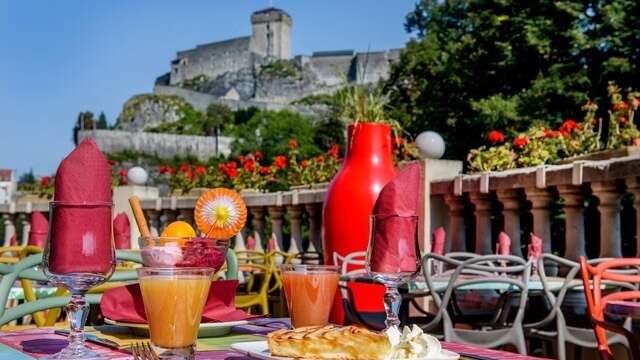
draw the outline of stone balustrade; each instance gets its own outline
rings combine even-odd
[[[525,257],[530,231],[542,238],[545,252],[555,252],[573,261],[582,255],[605,257],[640,256],[640,157],[634,156],[601,161],[585,161],[562,165],[553,165],[491,173],[464,175],[432,181],[430,195],[431,207],[430,226],[432,230],[442,225],[446,230],[447,236],[446,251],[471,251],[479,253],[494,253],[498,231],[505,231],[511,238],[511,252]],[[272,237],[277,249],[296,253],[321,251],[322,205],[327,189],[306,189],[273,193],[241,193],[250,211],[247,225],[235,240],[235,249],[244,249],[249,235],[255,239],[257,249],[264,249]],[[142,205],[152,231],[156,233],[168,223],[177,219],[193,221],[193,210],[197,197],[179,196],[143,200]],[[34,210],[48,212],[48,204],[35,203],[0,205],[0,216],[4,226],[4,244],[20,227],[19,244],[27,240],[29,215]]]

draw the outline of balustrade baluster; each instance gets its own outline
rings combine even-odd
[[[518,190],[514,189],[498,190],[497,195],[498,199],[503,205],[504,229],[505,233],[507,233],[511,239],[511,253],[517,256],[522,256],[521,237],[520,210],[520,206],[521,204]]]
[[[4,230],[4,239],[3,246],[10,246],[11,238],[15,233],[14,219],[15,219],[14,215],[10,214],[3,214]]]
[[[150,231],[153,236],[158,236],[159,233],[160,235],[160,212],[154,209],[148,209],[144,211],[146,216],[149,220],[149,225]]]
[[[19,240],[19,241],[18,245],[25,246],[27,245],[28,241],[29,234],[31,226],[30,222],[30,218],[28,217],[26,213],[21,213],[17,216],[22,226],[22,234]]]
[[[598,209],[600,213],[600,257],[622,257],[620,223],[620,211],[621,213],[620,196],[615,181],[605,181],[603,182],[595,182],[590,185],[594,195],[599,199]]]
[[[636,242],[636,257],[640,257],[640,180],[636,177],[631,178],[627,178],[625,181],[629,192],[633,194],[634,198],[633,206],[635,210],[636,214],[636,232],[635,236]]]
[[[284,209],[279,206],[269,206],[267,209],[271,219],[272,232],[271,236],[275,239],[275,244],[276,250],[284,250],[282,229]]]
[[[307,252],[318,252],[322,254],[323,250],[321,242],[322,220],[321,214],[322,204],[316,203],[309,203],[305,205],[305,209],[309,215],[309,243],[307,248]]]
[[[289,216],[290,225],[291,233],[291,243],[288,252],[292,253],[296,253],[304,252],[304,249],[302,245],[302,239],[301,218],[302,210],[301,206],[297,205],[287,206],[287,212]]]
[[[564,257],[570,260],[577,261],[580,256],[586,256],[584,224],[584,196],[582,187],[571,185],[560,185],[557,187],[560,196],[564,201],[565,223],[565,250]]]
[[[460,251],[464,252],[466,249],[464,211],[464,206],[465,206],[463,197],[447,193],[444,198],[449,210],[450,224],[450,228],[447,235],[450,238],[445,243],[445,250],[448,252],[452,251],[456,252]]]
[[[255,248],[254,250],[259,251],[263,251],[264,247],[263,248],[264,228],[264,214],[265,212],[263,207],[250,207],[249,210],[252,215],[252,225],[254,230]]]
[[[531,213],[533,217],[533,233],[543,240],[543,251],[546,253],[551,252],[551,232],[550,205],[553,198],[547,189],[533,188],[525,188],[525,192],[527,199],[532,203]]]
[[[482,254],[492,254],[492,242],[491,223],[490,219],[491,215],[491,203],[489,194],[477,192],[470,193],[470,200],[475,206],[475,216],[476,222],[475,237],[475,253]]]

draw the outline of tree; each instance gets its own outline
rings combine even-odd
[[[523,130],[533,122],[540,121],[555,125],[567,117],[579,117],[581,105],[588,99],[606,100],[607,81],[614,80],[623,87],[635,85],[640,77],[640,31],[640,4],[632,0],[611,0],[604,3],[574,0],[533,2],[512,0],[496,1],[466,0],[421,0],[406,18],[406,30],[417,36],[408,43],[384,88],[390,92],[393,114],[414,136],[426,129],[439,131],[449,143],[449,157],[463,158],[469,149],[481,144],[485,135],[494,128],[515,132]]]
[[[257,112],[244,124],[237,126],[234,130],[234,135],[235,139],[232,145],[232,150],[235,155],[242,155],[259,150],[263,152],[266,159],[270,159],[278,155],[282,155],[287,153],[289,140],[294,139],[298,142],[298,150],[300,158],[305,158],[319,154],[321,150],[313,143],[313,125],[311,119],[298,113],[285,110],[276,111],[268,110],[262,110]]]
[[[215,151],[217,156],[219,153],[218,144],[220,129],[226,124],[233,124],[233,113],[229,107],[222,104],[213,103],[208,105],[203,121],[203,129],[204,134],[215,137]]]
[[[108,128],[108,124],[106,116],[104,113],[105,112],[100,112],[98,119],[96,123],[96,128],[99,129],[106,129]]]
[[[79,113],[75,124],[73,130],[73,141],[76,146],[79,141],[78,134],[80,130],[87,130],[96,128],[96,122],[94,118],[94,114],[89,111],[85,111]]]
[[[29,172],[24,173],[20,176],[18,180],[18,184],[35,184],[36,182],[36,178],[33,172],[33,169],[30,169]]]

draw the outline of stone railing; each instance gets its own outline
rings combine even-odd
[[[473,175],[459,175],[454,178],[440,179],[431,181],[429,228],[445,227],[447,234],[446,251],[471,251],[479,253],[493,253],[498,231],[505,231],[512,239],[511,250],[514,254],[526,256],[526,245],[531,231],[543,239],[545,252],[553,251],[570,259],[576,259],[581,255],[608,257],[640,256],[640,156],[600,161],[585,161],[564,165],[545,166]],[[245,249],[248,236],[255,238],[257,248],[264,248],[270,238],[274,237],[277,249],[296,253],[321,251],[322,206],[326,189],[307,189],[274,193],[241,193],[250,211],[247,226],[235,240],[235,249]],[[144,199],[142,205],[152,230],[156,232],[174,219],[183,219],[192,222],[196,197],[181,196]],[[46,203],[0,205],[0,215],[4,223],[4,244],[15,233],[16,223],[20,223],[19,239],[26,239],[29,228],[29,212],[36,210],[45,212],[49,209]]]

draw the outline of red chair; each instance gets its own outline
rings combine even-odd
[[[602,262],[594,266],[588,263],[585,257],[581,257],[580,261],[583,284],[588,310],[598,344],[598,352],[602,360],[612,360],[613,356],[606,337],[606,330],[618,333],[626,337],[631,355],[633,360],[640,360],[640,351],[638,343],[632,333],[622,326],[605,321],[604,310],[609,301],[632,300],[640,300],[640,291],[636,290],[618,291],[602,296],[603,281],[610,283],[640,284],[640,276],[637,271],[633,274],[620,270],[626,270],[630,267],[640,267],[640,258],[628,258],[614,259]]]

